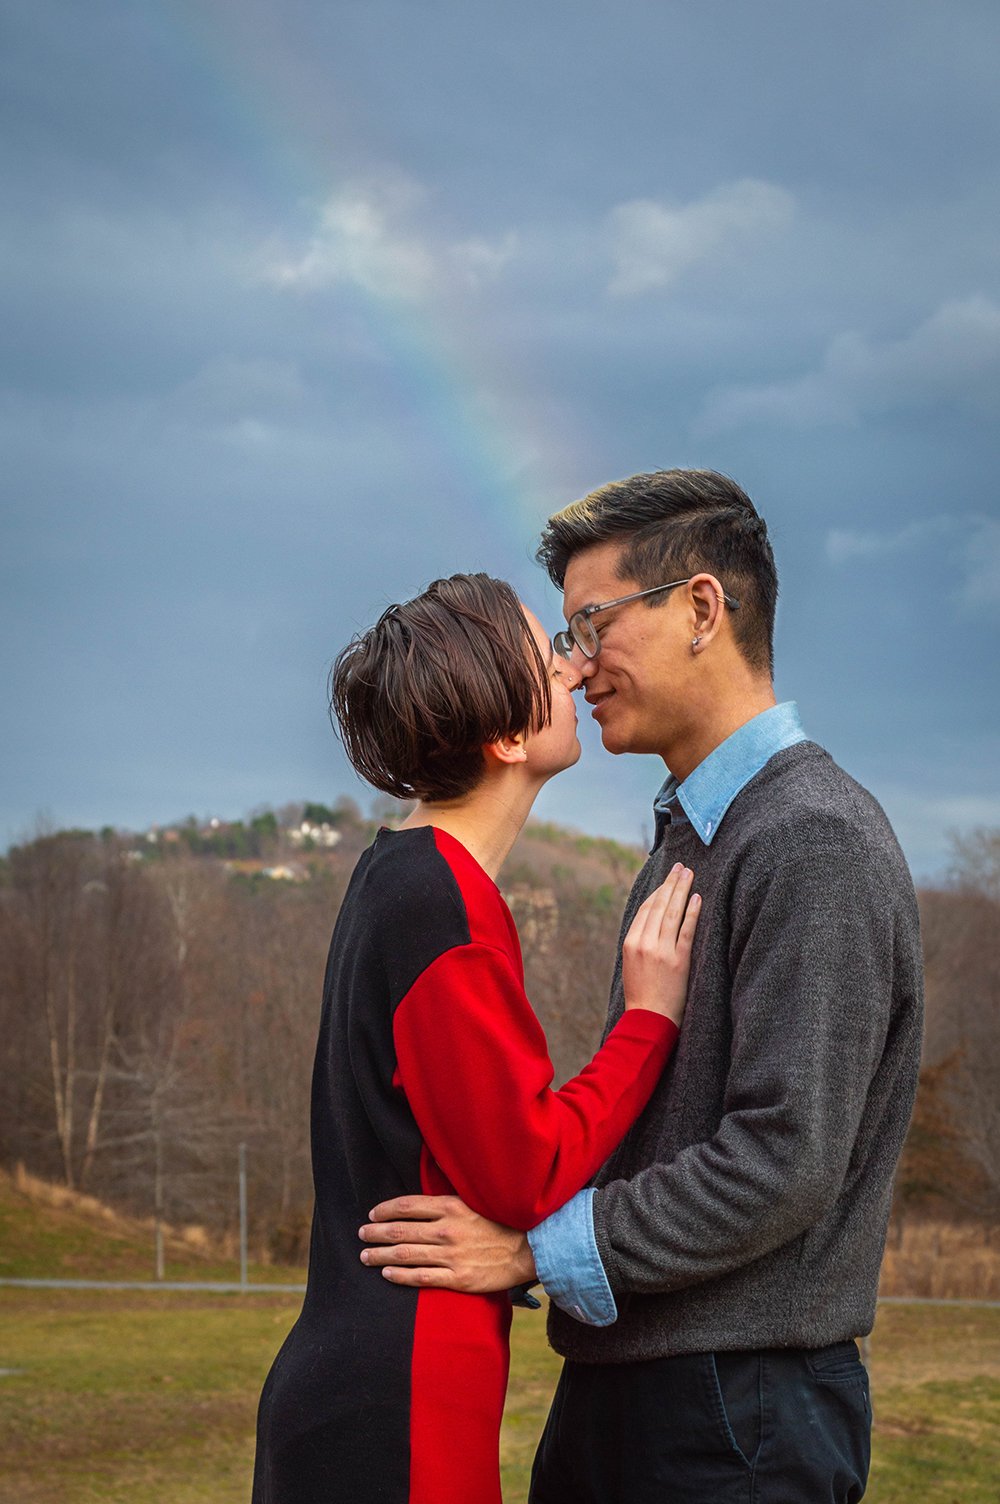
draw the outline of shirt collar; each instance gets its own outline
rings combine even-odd
[[[746,785],[775,754],[806,739],[795,702],[788,701],[763,711],[739,728],[709,754],[682,783],[670,774],[654,800],[657,844],[668,821],[686,816],[705,846],[710,845],[728,808]]]

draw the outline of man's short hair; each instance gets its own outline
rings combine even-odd
[[[571,556],[595,544],[613,541],[624,544],[617,573],[647,588],[701,572],[712,573],[741,604],[731,617],[735,642],[750,665],[773,676],[773,635],[778,586],[776,567],[765,523],[746,494],[731,478],[713,471],[676,469],[637,475],[605,485],[548,518],[536,556],[561,590]],[[651,597],[646,604],[655,609],[668,597]]]
[[[374,625],[351,641],[337,657],[330,678],[330,709],[347,754],[356,771],[378,789],[402,799],[416,798],[430,802],[460,797],[475,787],[484,774],[483,747],[506,736],[534,731],[547,723],[550,713],[549,670],[511,585],[479,572],[435,580],[419,597],[388,608]]]

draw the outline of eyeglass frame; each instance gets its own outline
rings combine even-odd
[[[556,633],[552,640],[553,651],[564,660],[571,660],[574,647],[578,647],[585,658],[592,660],[600,655],[600,642],[597,632],[592,631],[598,645],[593,650],[581,640],[577,633],[580,629],[575,625],[581,620],[588,625],[592,616],[617,606],[690,583],[692,577],[649,588],[603,603],[584,606],[571,617],[566,628]],[[740,601],[723,590],[722,597],[726,605],[733,610],[739,609]]]

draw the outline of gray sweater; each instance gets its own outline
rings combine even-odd
[[[606,1328],[587,1327],[552,1306],[548,1331],[555,1350],[579,1362],[612,1363],[697,1351],[823,1345],[871,1331],[895,1167],[911,1113],[917,1078],[922,1028],[922,967],[916,899],[905,861],[880,805],[814,743],[804,742],[776,754],[736,797],[708,848],[687,822],[668,825],[635,882],[623,920],[623,936],[638,905],[678,859],[692,867],[704,902],[695,943],[687,1007],[678,1046],[648,1107],[598,1177],[594,1208],[596,1242],[620,1311],[617,1322]],[[623,1008],[620,955],[612,988],[609,1028]]]

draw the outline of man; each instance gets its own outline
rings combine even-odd
[[[589,1188],[524,1237],[480,1220],[454,1199],[403,1198],[374,1210],[362,1257],[396,1282],[484,1290],[539,1278],[551,1297],[550,1340],[567,1359],[535,1462],[533,1504],[707,1504],[809,1504],[860,1500],[867,1480],[870,1434],[868,1382],[853,1339],[871,1329],[895,1165],[913,1104],[921,1035],[921,961],[916,903],[905,861],[878,804],[803,734],[794,705],[774,703],[771,641],[778,581],[764,523],[738,485],[713,472],[667,471],[608,485],[549,519],[539,554],[563,594],[568,628],[556,645],[572,655],[607,751],[659,753],[670,773],[656,800],[655,844],[629,898],[623,923],[677,860],[693,867],[703,904],[680,1043],[646,1112]],[[612,989],[609,1023],[622,1008],[620,959]]]

